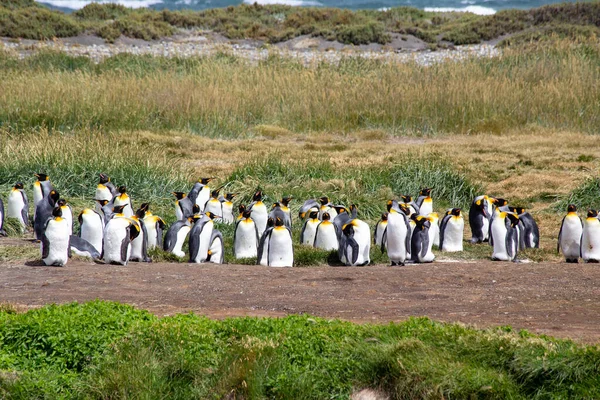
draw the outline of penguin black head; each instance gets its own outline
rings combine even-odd
[[[282,204],[287,207],[293,198],[292,196],[286,196],[281,199],[281,204]]]
[[[269,217],[267,221],[267,227],[273,227],[275,224],[275,220],[271,217]]]
[[[49,179],[49,176],[45,174],[41,173],[37,173],[39,174],[34,174],[40,182],[45,181]]]
[[[232,201],[233,199],[237,194],[233,193],[227,193],[225,197],[226,200],[228,201]]]
[[[242,212],[241,210],[242,217],[245,218],[250,218],[251,216],[251,212],[253,211],[245,209],[245,206]]]
[[[275,225],[276,227],[280,227],[284,225],[284,224],[283,220],[279,217],[277,217],[275,221]]]
[[[383,221],[387,221],[388,219],[389,213],[385,212],[387,213],[383,213],[381,216],[381,220]]]
[[[253,196],[253,201],[262,201],[262,199],[263,195],[261,190],[259,190],[255,192]]]
[[[461,213],[461,208],[453,208],[450,213],[451,215],[459,217]]]
[[[110,201],[106,200],[94,200],[101,206],[99,207],[103,207]]]
[[[216,218],[221,218],[221,216],[218,216],[211,212],[206,212],[205,215],[209,217],[212,220]]]
[[[61,207],[66,205],[67,203],[68,202],[64,199],[60,199],[57,201],[57,205]]]
[[[411,212],[409,207],[405,204],[404,203],[400,203],[399,206],[400,209],[405,215],[410,216],[411,216]],[[412,215],[416,215],[416,212],[415,214]]]
[[[130,240],[132,241],[139,236],[140,232],[140,226],[136,223],[132,223],[131,226],[132,227],[129,232],[130,234]]]
[[[419,195],[420,196],[424,196],[429,197],[431,194],[431,188],[424,188],[420,190]]]
[[[18,182],[14,185],[14,189],[20,189],[20,190],[24,189],[24,184],[22,182]]]
[[[246,210],[246,206],[243,204],[241,204],[238,206],[238,210],[240,214],[243,214]]]
[[[185,193],[181,192],[172,192],[172,194],[178,199],[176,200],[181,200],[186,197],[188,196]]]
[[[498,207],[500,207],[504,206],[508,204],[508,202],[506,199],[500,198],[495,198],[491,201]]]
[[[354,234],[354,228],[352,224],[353,223],[349,223],[345,225],[344,225],[342,229],[342,232],[347,236],[352,237]]]
[[[402,195],[401,197],[403,202],[409,204],[407,203],[411,203],[413,199],[412,200],[412,196],[408,195]]]
[[[327,196],[323,196],[319,198],[319,202],[323,205],[327,205],[330,201],[328,197]]]
[[[194,204],[192,208],[193,215],[194,214],[199,214],[200,212],[200,206],[196,204]]]
[[[510,209],[509,210],[519,215],[524,213],[525,212],[525,208],[521,207],[516,207],[512,206],[508,208]]]
[[[386,204],[386,208],[388,212],[392,209],[394,201],[392,200],[388,200]]]
[[[324,214],[323,212],[322,219],[323,221],[327,221],[330,220],[330,214],[326,212]]]
[[[567,208],[567,212],[577,212],[577,207],[573,204],[569,204]]]
[[[109,182],[110,180],[109,176],[103,173],[100,173],[99,176],[99,183],[101,184],[105,184]]]
[[[127,189],[127,187],[125,186],[120,186],[118,189],[119,193],[124,194],[126,193]]]
[[[121,205],[117,206],[114,206],[113,209],[113,213],[115,214],[119,214],[123,213],[123,211],[126,206],[127,205]]]
[[[309,218],[312,219],[317,219],[318,215],[318,212],[317,211],[313,211],[309,214]]]
[[[146,211],[145,209],[139,208],[136,212],[135,214],[138,219],[143,219],[145,217]]]
[[[62,210],[60,206],[53,208],[52,215],[55,217],[62,217]]]
[[[213,178],[200,178],[198,182],[202,184],[203,185],[207,185],[211,180],[212,182]]]
[[[145,211],[145,212],[149,211],[149,209],[150,203],[143,203],[140,205],[140,209]]]
[[[415,221],[416,225],[416,227],[422,230],[426,229],[424,228],[429,228],[431,224],[427,217],[419,216],[414,216],[413,220]]]
[[[197,215],[194,215],[188,218],[188,220],[189,220],[191,224],[193,224],[197,221],[201,219],[201,216],[196,214]]]
[[[49,194],[49,199],[53,202],[51,203],[56,204],[60,198],[60,193],[55,190],[51,190]]]
[[[221,189],[219,188],[217,189],[216,189],[211,192],[211,196],[214,198],[218,198],[219,196],[220,191]]]
[[[598,217],[598,213],[597,211],[593,209],[589,209],[587,215],[588,218],[596,218]]]
[[[519,216],[513,213],[506,213],[506,214],[510,221],[511,225],[511,227],[515,227],[519,222]]]
[[[346,213],[349,211],[345,208],[347,207],[337,205],[333,207],[336,211],[338,214]]]

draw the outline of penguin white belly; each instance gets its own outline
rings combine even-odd
[[[266,266],[268,266],[268,256],[269,244],[269,240],[265,240],[263,243],[262,251],[261,255],[262,255],[261,259],[259,261],[259,265]]]
[[[113,196],[109,188],[101,184],[100,183],[97,187],[94,200],[103,200],[110,201],[113,197]]]
[[[206,208],[205,206],[204,212],[210,212],[215,215],[218,216],[222,216],[222,206],[221,202],[215,199],[210,199],[206,204]],[[219,221],[222,219],[220,218],[215,218],[214,221]]]
[[[292,238],[286,227],[275,227],[270,236],[268,252],[268,265],[272,267],[293,267],[293,251]]]
[[[267,209],[264,203],[260,202],[255,204],[252,208],[251,215],[252,221],[253,219],[255,223],[258,231],[259,238],[265,230],[267,225],[268,214]]]
[[[322,220],[324,212],[325,213],[329,213],[330,217],[330,220],[333,221],[338,214],[335,208],[328,206],[321,206],[319,212],[318,218],[321,220]]]
[[[145,258],[143,254],[144,234],[143,230],[140,227],[140,231],[139,234],[131,243],[130,248],[131,246],[131,250],[130,259],[132,260],[141,261],[145,261]]]
[[[587,218],[584,224],[583,232],[581,242],[581,255],[583,260],[587,262],[600,262],[600,221],[596,218]]]
[[[483,221],[483,226],[482,228],[483,232],[483,236],[484,240],[489,240],[490,228],[490,221],[489,219],[484,217],[482,223]]]
[[[498,219],[498,220],[493,221],[491,231],[493,243],[493,250],[492,259],[496,260],[505,261],[510,261],[511,259],[508,254],[506,247],[507,228],[506,227],[503,220]]]
[[[376,230],[375,235],[375,245],[380,247],[382,244],[383,240],[383,236],[387,227],[387,221],[386,223],[382,223],[380,222]]]
[[[426,254],[422,257],[419,254],[419,258],[420,262],[425,263],[433,262],[435,258],[435,256],[432,251],[433,243],[430,239],[428,246]]]
[[[68,262],[69,239],[70,234],[68,232],[66,221],[62,218],[59,222],[53,219],[48,222],[44,233],[49,243],[49,249],[48,256],[42,259],[45,265],[50,265],[63,266]]]
[[[316,237],[314,243],[314,247],[319,249],[326,250],[338,250],[339,244],[335,230],[335,226],[331,223],[327,221],[323,221],[325,222],[320,223],[317,229]]]
[[[234,222],[233,205],[233,203],[229,202],[225,202],[223,203],[222,204],[222,219],[224,223],[231,224]]]
[[[158,243],[158,233],[156,229],[156,223],[151,220],[148,220],[144,219],[143,222],[146,229],[148,235],[147,242],[147,250],[157,247]]]
[[[388,217],[387,231],[386,238],[388,259],[389,258],[392,263],[404,263],[408,256],[409,250],[406,246],[406,236],[412,234],[408,230],[403,216],[397,213],[390,213]]]
[[[129,259],[131,252],[131,244],[127,244],[127,250],[125,259],[123,260],[121,256],[121,248],[124,239],[129,240],[127,237],[127,228],[130,223],[128,219],[120,217],[115,217],[108,222],[105,228],[103,245],[104,255],[104,261],[107,263],[118,263],[124,265],[126,265]]]
[[[440,237],[440,233],[439,226],[436,220],[435,222],[431,222],[431,225],[429,229],[430,235],[429,233],[430,242],[438,248],[439,248]]]
[[[180,220],[184,219],[183,211],[182,211],[180,206],[179,205],[177,201],[175,204],[175,210],[176,220],[178,221],[182,221]]]
[[[206,223],[201,232],[199,236],[199,249],[194,262],[198,263],[202,263],[207,261],[209,248],[210,248],[210,241],[214,227],[213,221],[211,220]]]
[[[70,236],[72,234],[73,222],[72,209],[68,206],[63,206],[61,207],[62,213],[62,218],[66,220]]]
[[[315,220],[308,220],[305,224],[303,240],[301,244],[310,246],[314,246],[315,238],[317,227],[320,222],[321,221]]]
[[[440,250],[447,252],[459,252],[463,251],[463,245],[464,219],[455,219],[455,217],[451,217],[448,221],[445,227],[444,234],[443,248]]]
[[[576,260],[580,257],[581,245],[581,238],[583,231],[583,229],[580,218],[576,216],[574,217],[566,217],[562,226],[560,246],[563,254],[566,259],[572,259]]]
[[[205,207],[210,198],[211,192],[210,188],[207,186],[203,186],[198,195],[196,199],[196,204],[200,207],[200,211],[204,212]]]
[[[184,226],[177,232],[176,241],[172,251],[173,254],[179,257],[183,257],[186,255],[185,254],[182,250],[183,245],[192,227],[188,226]]]
[[[123,215],[127,218],[129,218],[133,215],[133,211],[130,198],[127,196],[123,198],[122,196],[116,196],[114,200],[114,206],[119,206],[124,205],[123,211]]]
[[[427,216],[433,212],[433,203],[431,199],[425,198],[427,199],[424,199],[419,210],[419,215],[427,217]]]
[[[103,226],[102,222],[100,218],[95,218],[92,216],[89,218],[85,218],[81,226],[81,230],[80,237],[88,242],[98,250],[98,252],[102,253],[103,239]]]
[[[257,257],[257,250],[258,244],[255,225],[253,221],[244,219],[237,224],[235,235],[234,252],[235,258],[248,258]]]
[[[370,228],[366,222],[359,220],[355,220],[353,224],[354,226],[354,240],[358,243],[359,247],[359,252],[358,257],[356,261],[353,265],[367,265],[370,261],[370,256],[371,234]]]
[[[26,226],[27,221],[23,221],[22,211],[25,205],[22,193],[18,190],[12,190],[8,198],[7,210],[6,215],[7,218],[13,218],[17,219],[20,223],[22,227]]]
[[[34,214],[37,204],[43,199],[43,195],[41,185],[39,181],[35,181],[33,187],[33,203]]]

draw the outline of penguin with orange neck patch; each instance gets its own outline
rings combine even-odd
[[[416,203],[418,207],[418,212],[420,216],[428,217],[433,211],[433,201],[431,195],[432,188],[423,188],[420,192],[418,197]]]
[[[293,265],[294,258],[291,229],[285,226],[283,219],[278,217],[275,221],[273,229],[269,232],[268,237],[264,240],[268,241],[268,249],[267,262],[269,267],[292,267]]]
[[[63,266],[67,263],[69,256],[69,251],[70,235],[67,221],[62,216],[62,209],[58,206],[52,209],[51,217],[46,221],[41,238],[42,261],[48,266]]]
[[[251,211],[251,218],[255,221],[257,228],[259,236],[262,236],[266,228],[267,223],[268,215],[267,207],[263,201],[263,194],[261,190],[257,190],[253,196],[253,201],[249,208]]]
[[[130,197],[127,193],[127,186],[121,186],[118,188],[119,194],[113,198],[113,207],[120,206],[124,206],[122,213],[125,217],[129,218],[134,215],[132,202]]]
[[[577,212],[577,208],[573,203],[567,206],[567,215],[563,218],[558,236],[557,251],[559,254],[562,250],[566,263],[577,263],[581,253],[581,239],[583,231],[583,223]]]

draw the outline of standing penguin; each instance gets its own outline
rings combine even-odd
[[[370,228],[364,221],[354,218],[347,224],[342,227],[342,238],[339,245],[339,257],[341,262],[348,266],[362,266],[370,264],[370,251],[371,239]]]
[[[220,217],[215,220],[220,221],[222,214],[222,204],[219,198],[219,193],[221,189],[212,190],[210,199],[206,203],[204,209],[204,213],[209,212]]]
[[[431,222],[429,219],[422,216],[418,216],[414,219],[416,224],[411,237],[411,252],[412,260],[417,263],[429,263],[434,261],[435,257],[432,251],[433,243],[429,231],[431,226]]]
[[[588,263],[596,263],[600,262],[600,221],[598,218],[598,211],[591,209],[588,212],[584,223],[581,241],[581,258]]]
[[[408,208],[410,212],[409,217],[413,215],[414,214],[419,214],[419,207],[417,204],[410,195],[402,195],[401,197],[403,202]]]
[[[519,218],[520,223],[523,227],[523,235],[524,235],[522,240],[525,248],[539,248],[539,238],[540,240],[539,228],[537,224],[530,213],[526,211],[521,207],[509,207],[509,210],[517,214]]]
[[[59,193],[53,189],[40,201],[36,207],[36,210],[34,220],[34,227],[35,235],[36,239],[41,240],[45,224],[48,219],[52,217],[53,210],[57,203],[60,197]]]
[[[113,214],[113,207],[114,205],[111,200],[110,202],[106,200],[96,200],[96,205],[97,203],[96,210],[100,209],[99,210],[99,212],[102,216],[104,225],[112,218]]]
[[[446,214],[442,220],[440,226],[440,244],[439,246],[442,251],[449,252],[458,252],[463,251],[463,243],[464,219],[460,208],[454,208]]]
[[[236,259],[257,257],[259,238],[256,225],[251,216],[251,210],[244,210],[243,213],[242,219],[237,222],[234,233],[233,245],[234,256]]]
[[[235,217],[233,211],[233,204],[232,200],[237,195],[234,193],[227,193],[225,197],[221,198],[222,217],[222,221],[227,224],[231,224],[235,222]]]
[[[381,248],[385,248],[385,244],[383,242],[383,237],[388,224],[388,219],[389,213],[383,213],[380,220],[377,223],[374,230],[374,244],[379,247]]]
[[[292,221],[291,208],[290,210],[289,204],[293,198],[292,196],[285,196],[279,201],[281,209],[286,215],[287,221],[285,219],[284,222],[287,226],[291,228],[292,226]]]
[[[190,199],[185,193],[181,192],[171,192],[176,197],[175,206],[175,213],[177,221],[185,219],[194,215],[193,208],[194,203]]]
[[[257,253],[257,264],[259,265],[268,266],[268,255],[269,241],[268,239],[275,225],[275,221],[271,218],[268,218],[267,222],[267,226],[264,232],[261,236],[259,241]]]
[[[488,211],[488,205],[487,196],[483,195],[475,198],[471,204],[469,211],[469,222],[472,235],[471,243],[475,244],[484,242],[489,240],[489,227],[491,215]]]
[[[558,236],[557,249],[558,254],[562,251],[567,263],[577,263],[581,253],[581,239],[583,232],[583,223],[577,213],[577,207],[571,203],[567,209],[567,215],[563,218]]]
[[[145,215],[145,210],[141,208],[135,211],[137,212],[130,218],[138,225],[139,229],[139,234],[136,238],[132,240],[131,245],[131,249],[130,260],[138,262],[152,262],[151,258],[147,255],[148,243],[148,233],[145,225],[143,222]]]
[[[431,196],[431,188],[423,188],[420,192],[418,197],[416,203],[419,209],[418,213],[422,216],[426,217],[433,212],[433,202]]]
[[[124,217],[123,211],[127,205],[114,206],[114,216],[109,220],[104,229],[103,248],[103,258],[105,263],[109,263],[127,265],[131,254],[131,242],[137,238],[140,233],[140,228],[138,224],[130,218]]]
[[[292,267],[294,258],[291,229],[285,226],[283,219],[278,217],[275,221],[275,226],[270,231],[265,239],[268,243],[267,250],[268,248],[267,263],[269,267]]]
[[[98,252],[102,253],[104,224],[102,216],[96,211],[89,208],[86,208],[79,214],[78,219],[80,227],[80,237],[90,243]]]
[[[201,217],[197,216],[194,216],[183,220],[180,220],[171,225],[167,231],[165,237],[163,244],[163,249],[167,252],[171,253],[179,257],[184,257],[185,255],[182,249],[184,243],[191,229],[192,224]]]
[[[322,221],[318,224],[316,229],[314,243],[314,247],[319,249],[326,250],[338,250],[339,246],[338,237],[335,226],[330,220],[330,216],[328,212],[322,213]]]
[[[390,200],[387,205],[388,211],[388,220],[387,227],[382,238],[382,243],[381,248],[382,252],[386,250],[392,266],[400,265],[404,266],[410,250],[410,245],[412,230],[407,215],[410,211],[405,204],[400,204],[395,200]]]
[[[37,206],[42,199],[48,195],[53,188],[48,175],[41,173],[35,175],[37,178],[33,185],[33,198],[34,202],[33,206],[34,212],[34,219],[37,208]]]
[[[29,205],[26,193],[24,191],[24,187],[23,183],[19,182],[14,185],[14,186],[10,193],[8,199],[7,218],[14,218],[18,220],[22,228],[29,226]]]
[[[501,211],[496,212],[491,222],[490,233],[490,243],[493,247],[492,261],[512,261],[516,259],[519,246],[519,234],[517,226],[519,222],[518,216],[510,212]]]
[[[45,223],[41,237],[42,262],[46,265],[63,266],[67,263],[69,256],[69,248],[70,236],[66,222],[62,217],[62,211],[60,207],[55,207],[52,211],[51,216]]]
[[[318,226],[321,222],[318,218],[318,211],[312,211],[309,216],[306,220],[301,231],[300,238],[300,244],[312,246],[314,245],[316,233]]]
[[[251,211],[251,218],[255,221],[257,228],[259,236],[262,236],[266,228],[268,216],[267,206],[262,202],[263,195],[261,190],[258,190],[253,196],[253,202],[249,208]]]
[[[214,228],[214,219],[220,217],[209,212],[206,212],[201,218],[196,221],[190,232],[189,246],[190,256],[189,261],[193,263],[206,263],[209,256],[208,252],[210,248],[212,235]]]
[[[124,206],[123,211],[124,216],[128,218],[132,217],[134,215],[132,202],[130,197],[127,193],[127,189],[126,186],[121,186],[118,188],[119,194],[113,198],[113,207],[120,206]]]
[[[211,191],[210,187],[208,185],[213,178],[202,178],[197,182],[196,182],[188,195],[193,204],[197,204],[200,208],[200,211],[204,211],[204,208],[210,197]]]
[[[322,196],[324,197],[319,198],[320,205],[319,210],[319,217],[322,221],[324,212],[329,214],[331,219],[333,220],[337,216],[337,212],[330,200],[327,196]]]
[[[236,223],[242,219],[242,218],[246,218],[244,216],[244,210],[245,212],[247,208],[244,204],[240,204],[238,207],[238,215],[235,220]]]
[[[289,217],[289,214],[284,212],[279,202],[275,202],[277,203],[274,203],[271,210],[268,215],[269,218],[273,218],[275,221],[277,218],[281,218],[284,222],[284,225],[289,228],[291,229],[291,221]]]
[[[70,235],[72,235],[73,220],[73,216],[71,207],[66,203],[68,202],[64,199],[59,199],[57,203],[57,205],[61,207],[62,213],[62,218],[65,219],[69,228]]]
[[[4,204],[1,198],[0,199],[0,236],[7,236],[7,234],[5,230],[4,229],[5,215],[5,211]]]
[[[224,264],[224,245],[222,233],[218,230],[214,229],[211,235],[209,248],[208,253],[207,262],[218,264]]]
[[[146,229],[148,237],[147,247],[148,249],[159,248],[163,248],[163,230],[165,229],[166,225],[162,219],[158,216],[154,215],[147,211],[143,219],[143,223]]]
[[[99,173],[99,182],[96,189],[95,196],[94,200],[105,200],[109,201],[113,199],[116,195],[120,194],[115,186],[110,180],[109,176],[103,173]]]

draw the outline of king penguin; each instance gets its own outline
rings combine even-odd
[[[383,242],[383,237],[388,224],[388,217],[389,213],[383,213],[380,220],[377,223],[374,230],[374,245],[380,248],[385,248],[385,244]]]
[[[277,202],[272,205],[272,208],[268,215],[269,218],[273,218],[275,220],[278,218],[280,218],[284,221],[284,225],[289,228],[291,229],[291,221],[289,218],[289,214],[286,214],[283,210],[280,203],[278,202]]]
[[[19,182],[14,185],[14,186],[9,195],[8,200],[7,214],[6,217],[10,218],[14,218],[18,220],[22,228],[29,226],[29,205],[26,193],[24,191],[24,187],[23,183]]]
[[[309,217],[304,223],[300,236],[300,243],[304,245],[313,246],[315,241],[316,232],[318,225],[322,222],[318,218],[318,211],[311,211]]]
[[[94,260],[101,260],[101,255],[100,251],[93,246],[87,241],[77,236],[71,235],[69,243],[69,250],[77,255],[82,257],[86,257],[90,258]]]
[[[512,261],[516,259],[519,246],[519,234],[517,226],[519,222],[518,216],[511,212],[499,211],[495,213],[491,222],[490,233],[490,243],[493,247],[492,261]]]
[[[194,222],[201,218],[198,216],[194,216],[186,219],[177,221],[169,227],[166,233],[163,245],[163,249],[167,252],[171,253],[179,257],[184,257],[185,255],[182,248]]]
[[[119,194],[113,198],[113,207],[120,206],[124,206],[123,211],[124,216],[128,218],[132,217],[134,214],[133,209],[133,205],[130,197],[127,193],[127,189],[126,186],[121,186],[118,188]]]
[[[581,258],[588,263],[596,263],[600,262],[600,221],[598,218],[598,211],[591,209],[588,212],[584,223],[581,241]]]
[[[251,210],[243,210],[242,217],[236,224],[233,241],[234,249],[234,257],[237,259],[257,257],[258,245],[259,240],[258,233],[255,222],[251,219]]]
[[[283,219],[278,217],[275,221],[275,226],[270,231],[265,240],[268,241],[267,250],[268,248],[267,263],[269,267],[292,267],[294,258],[291,229],[285,226]]]
[[[433,201],[431,195],[432,188],[423,188],[420,192],[418,197],[416,203],[419,209],[418,213],[422,216],[426,217],[433,212]]]
[[[109,201],[113,199],[119,193],[117,189],[114,184],[110,181],[110,177],[103,173],[99,173],[99,182],[96,189],[95,196],[94,200],[105,200]]]
[[[57,203],[60,197],[58,192],[53,189],[40,201],[36,207],[36,211],[34,219],[34,228],[36,239],[41,240],[43,232],[44,227],[47,220],[52,217],[53,210]]]
[[[205,205],[204,212],[209,212],[220,217],[214,221],[220,222],[222,214],[222,203],[219,199],[220,188],[211,191],[211,196]]]
[[[66,222],[62,217],[62,211],[60,207],[54,207],[50,216],[45,223],[41,237],[41,241],[42,259],[45,265],[63,266],[67,263],[69,256],[69,248],[70,236]]]
[[[309,215],[311,211],[315,211],[319,212],[319,203],[314,199],[307,199],[300,208],[299,213],[299,218],[303,220]]]
[[[583,232],[583,223],[577,212],[577,207],[571,203],[567,208],[567,215],[563,218],[558,236],[557,251],[558,253],[562,252],[567,263],[577,263],[581,253],[581,239]]]
[[[291,208],[290,210],[289,204],[293,198],[292,196],[285,196],[279,201],[281,209],[286,215],[287,221],[285,219],[284,222],[287,226],[291,228],[292,226],[292,221]]]
[[[123,212],[126,205],[114,206],[113,216],[106,225],[104,230],[103,247],[103,258],[105,263],[109,263],[127,265],[131,254],[131,242],[137,238],[140,233],[140,229],[139,224],[129,218],[125,217]]]
[[[57,203],[57,205],[61,207],[62,213],[62,218],[65,219],[68,225],[69,229],[70,235],[72,235],[73,219],[73,215],[71,207],[66,203],[68,202],[64,199],[59,199]]]
[[[147,249],[159,248],[163,248],[163,232],[166,226],[162,218],[147,211],[143,219],[143,223],[146,229],[148,236]]]
[[[269,241],[268,239],[275,225],[275,221],[271,218],[268,218],[267,222],[267,226],[264,232],[260,237],[257,253],[257,265],[268,266],[268,253]]]
[[[37,209],[37,206],[42,199],[48,195],[53,188],[48,175],[41,173],[35,175],[37,178],[33,185],[33,198],[34,202],[33,206],[34,212],[34,219],[35,217],[35,213]]]
[[[407,206],[410,211],[410,213],[409,217],[413,215],[414,214],[419,214],[419,207],[417,204],[410,195],[403,195],[401,196],[403,203]]]
[[[235,221],[233,210],[233,198],[237,195],[234,193],[228,193],[220,199],[222,204],[221,206],[222,210],[222,221],[227,224],[233,224]]]
[[[446,214],[442,220],[440,226],[440,249],[445,252],[459,252],[463,251],[464,219],[460,208],[454,208]]]
[[[330,220],[330,215],[327,211],[322,214],[322,221],[318,224],[316,229],[314,243],[314,247],[320,249],[330,251],[339,249],[339,244],[338,237],[335,226]]]
[[[210,197],[211,191],[210,187],[208,185],[212,180],[214,178],[202,178],[197,182],[196,182],[188,195],[192,203],[196,204],[200,207],[200,211],[204,211],[205,206]]]
[[[185,219],[194,215],[193,210],[193,206],[194,204],[186,194],[182,192],[171,192],[176,197],[175,206],[175,213],[177,221]]]
[[[151,262],[151,260],[147,253],[148,245],[148,233],[145,226],[143,222],[145,215],[145,210],[141,208],[135,211],[137,212],[130,218],[138,225],[139,230],[139,234],[136,238],[132,240],[131,245],[131,249],[130,260],[138,262]]]
[[[218,264],[224,264],[224,247],[223,236],[221,232],[217,229],[213,229],[210,240],[210,244],[208,252],[207,262]]]
[[[400,265],[404,266],[410,251],[410,244],[412,231],[408,217],[410,210],[405,204],[400,204],[395,200],[390,200],[387,205],[388,211],[388,220],[387,227],[382,238],[382,243],[381,248],[382,252],[386,250],[392,266]]]
[[[428,217],[418,216],[414,219],[416,224],[411,237],[411,252],[412,260],[416,263],[429,263],[434,261],[435,257],[432,251],[433,242],[430,233],[431,222]]]
[[[102,216],[96,211],[86,207],[78,216],[78,220],[80,227],[80,237],[88,242],[101,253],[103,249],[103,236],[104,224]]]
[[[488,198],[485,194],[477,197],[472,201],[469,211],[469,222],[472,235],[471,242],[473,244],[485,242],[489,240],[489,227],[491,215],[488,210]]]
[[[257,228],[259,236],[262,236],[266,228],[267,221],[268,217],[268,213],[266,205],[262,202],[263,195],[261,190],[257,190],[253,196],[253,201],[249,208],[251,211],[251,218],[255,221]]]
[[[322,221],[324,213],[328,213],[329,214],[331,219],[334,220],[337,215],[337,212],[330,200],[327,196],[322,196],[324,197],[319,198],[320,205],[319,212],[319,217]]]
[[[519,218],[520,223],[523,227],[523,237],[522,241],[525,248],[539,248],[540,243],[539,242],[540,239],[539,228],[536,222],[531,214],[521,207],[509,207],[509,210],[517,214]]]
[[[196,221],[190,232],[189,247],[190,256],[189,261],[193,263],[202,263],[207,262],[209,256],[208,252],[210,248],[212,235],[214,228],[214,219],[221,217],[208,212],[206,212],[201,218]]]
[[[347,224],[342,227],[342,237],[339,244],[338,254],[341,262],[348,266],[364,266],[369,264],[370,262],[371,231],[367,223],[357,218],[354,218]]]

